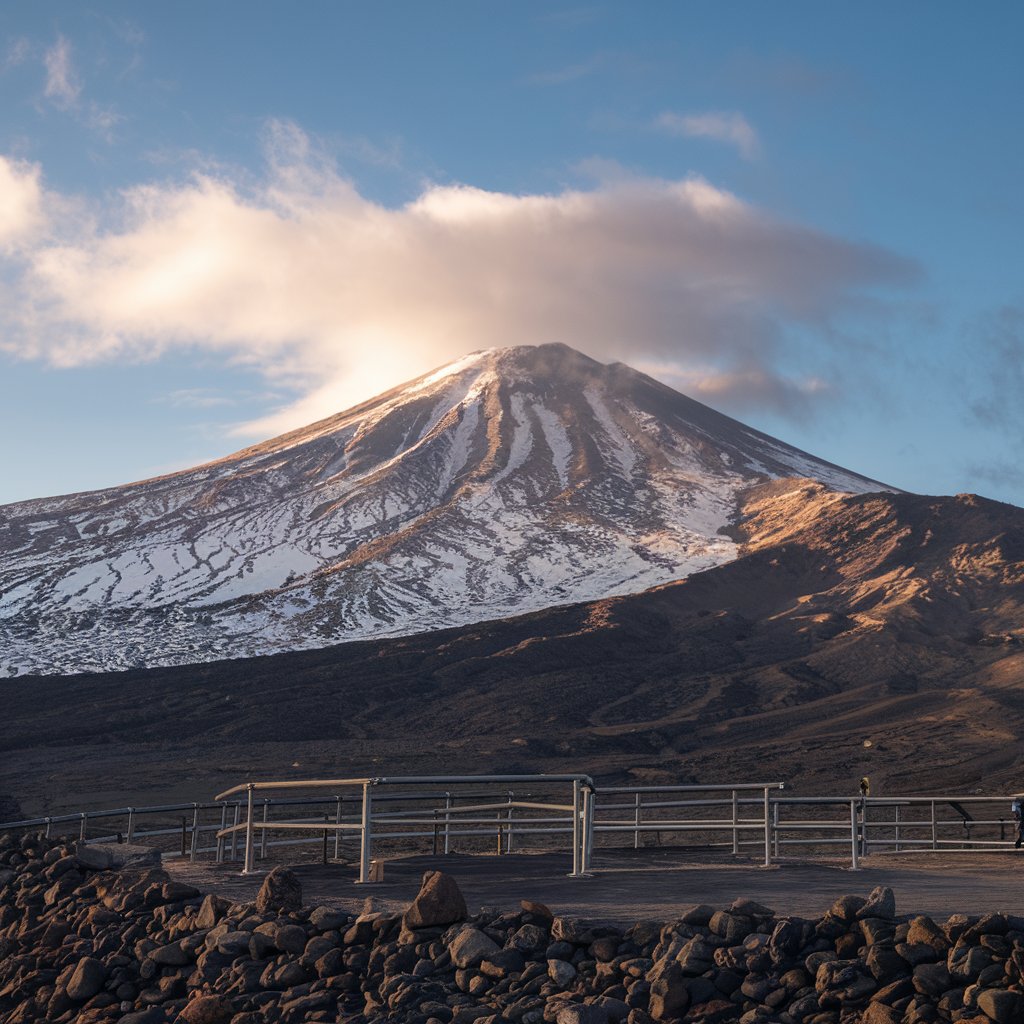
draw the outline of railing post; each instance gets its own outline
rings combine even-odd
[[[868,827],[867,808],[868,810],[868,799],[866,796],[861,799],[861,852],[864,857],[868,856],[869,850]]]
[[[230,860],[233,862],[237,860],[237,831],[232,831],[231,836],[231,841]],[[234,809],[232,825],[234,827],[240,824],[240,819],[241,803],[236,801],[234,805]]]
[[[131,844],[134,839],[135,815],[135,807],[130,807],[129,811],[127,829],[127,836],[126,843]]]
[[[858,852],[859,846],[857,811],[856,799],[851,799],[850,804],[851,849],[851,870],[859,870]]]
[[[933,851],[938,849],[937,836],[936,804],[934,799],[930,801],[931,821],[932,847]]]
[[[446,856],[450,851],[450,813],[452,805],[452,796],[450,792],[446,792],[444,836],[444,844],[443,851]]]
[[[901,837],[900,830],[900,805],[897,803],[895,807],[895,851],[900,853],[900,841]]]
[[[779,837],[780,811],[780,806],[777,801],[772,803],[773,813],[773,853],[776,860],[779,855],[779,846],[780,842]]]
[[[580,816],[581,812],[581,785],[579,779],[573,779],[573,869],[570,877],[581,877],[582,873],[581,826]]]
[[[336,797],[336,824],[340,826],[343,820],[343,803],[341,795]],[[340,858],[340,844],[342,832],[340,827],[335,830],[334,857],[335,861]]]
[[[199,815],[199,806],[197,802],[193,807],[192,831],[189,857],[191,863],[195,862],[198,850],[198,839],[199,831],[198,827]]]
[[[641,795],[638,791],[635,795],[634,826],[634,849],[639,849],[640,843],[641,807]]]
[[[372,854],[372,786],[371,782],[364,782],[363,789],[361,826],[360,869],[358,884],[369,884],[369,879],[370,862]]]
[[[260,860],[265,860],[267,851],[268,835],[269,829],[265,827],[261,829],[260,856]],[[268,820],[269,812],[270,798],[264,798],[262,812],[262,819],[265,824]]]
[[[734,856],[739,854],[738,804],[738,796],[737,792],[734,788],[731,793],[732,827],[732,852]]]
[[[764,852],[765,856],[764,863],[764,867],[770,867],[772,862],[772,847],[771,843],[772,837],[770,802],[770,791],[767,785],[764,789],[763,805],[764,817]]]
[[[513,845],[513,818],[514,814],[513,799],[514,795],[512,791],[508,792],[508,804],[506,834],[506,839],[505,854],[511,854]]]
[[[248,874],[254,870],[254,851],[253,847],[254,833],[254,784],[250,782],[247,786],[247,803],[244,860],[243,873]]]
[[[596,805],[595,799],[596,795],[594,789],[588,786],[584,791],[584,814],[583,837],[584,846],[583,855],[583,872],[589,872],[592,861],[595,811]]]
[[[79,840],[84,843],[87,841],[87,812],[83,812],[81,816],[80,833]]]
[[[47,816],[46,821],[45,838],[49,839],[51,836],[52,819]]]

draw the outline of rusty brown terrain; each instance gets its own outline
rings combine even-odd
[[[0,793],[16,797],[26,813],[210,797],[221,787],[251,778],[502,771],[589,770],[598,780],[631,782],[783,780],[796,792],[852,792],[861,775],[870,774],[876,794],[1024,790],[1024,510],[974,496],[934,497],[905,494],[837,495],[814,483],[788,480],[756,488],[747,495],[737,529],[746,553],[734,562],[643,593],[407,638],[359,642],[316,651],[178,667],[65,677],[26,677],[5,681],[0,739]]]

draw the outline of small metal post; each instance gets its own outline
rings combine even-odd
[[[861,797],[861,850],[862,856],[868,856],[868,840],[867,797]]]
[[[780,808],[778,802],[773,802],[772,806],[773,816],[773,854],[776,859],[779,855],[779,826]]]
[[[199,818],[199,805],[195,803],[193,812],[191,841],[189,854],[190,862],[195,863],[198,850],[198,840],[199,830],[198,826]]]
[[[499,856],[503,855],[504,839],[504,833],[502,812],[497,812],[497,847],[496,851]]]
[[[450,792],[446,792],[445,815],[444,838],[444,854],[448,855],[450,851],[450,813],[452,805],[452,796]]]
[[[731,795],[732,823],[732,852],[734,856],[739,854],[738,804],[738,799],[737,790],[733,789]]]
[[[513,819],[514,813],[513,800],[514,794],[509,790],[508,797],[508,804],[506,832],[506,839],[505,854],[512,854],[513,834]]]
[[[634,849],[639,849],[640,843],[641,806],[641,795],[638,791],[635,795],[634,824]]]
[[[895,851],[899,853],[901,848],[900,845],[901,836],[900,827],[901,822],[900,815],[900,805],[897,803],[895,807]]]
[[[340,826],[343,820],[343,802],[340,795],[336,797],[336,824]],[[343,830],[339,827],[335,832],[334,855],[334,859],[337,860],[340,858],[340,843]]]
[[[369,884],[369,879],[370,862],[372,854],[372,792],[371,783],[367,782],[363,784],[362,816],[361,823],[360,874],[357,884]]]
[[[135,809],[133,806],[129,811],[127,829],[127,837],[126,842],[129,844],[133,843],[134,839],[135,817]]]
[[[435,808],[432,812],[433,822],[433,830],[432,855],[437,856],[439,848],[439,844],[440,828],[438,814],[439,816],[439,810]]]
[[[937,833],[936,805],[934,800],[930,800],[931,818],[932,850],[938,850]]]
[[[329,831],[326,827],[323,831],[323,838],[322,861],[323,865],[328,865],[328,843]],[[323,819],[326,824],[329,820],[329,815],[325,812],[323,815]]]
[[[81,816],[80,833],[79,839],[83,843],[87,841],[87,812],[83,812]]]
[[[261,861],[266,859],[268,836],[269,829],[265,827],[261,829],[260,857]],[[262,819],[264,823],[268,822],[270,798],[264,798],[263,804]]]
[[[225,844],[222,836],[217,837],[216,863],[222,863],[224,859]],[[219,831],[223,831],[226,827],[227,823],[227,805],[226,802],[222,804],[222,811],[220,829]]]
[[[859,870],[858,852],[859,846],[857,812],[857,805],[855,799],[851,799],[850,804],[851,847],[851,870]]]
[[[186,816],[181,816],[181,842],[180,846],[181,852],[181,857],[184,858],[187,852],[187,820]]]
[[[238,832],[236,830],[231,832],[231,845],[230,860],[234,862],[237,858],[237,840]],[[233,823],[233,827],[238,826],[240,822],[240,818],[241,806],[240,802],[236,802],[234,806]]]
[[[579,779],[573,779],[573,869],[570,877],[581,877],[582,873],[581,826],[580,816],[581,808],[581,785]]]
[[[583,859],[583,872],[589,872],[592,860],[594,829],[595,803],[595,790],[588,786],[584,790]]]
[[[254,785],[250,782],[247,786],[247,804],[244,859],[243,873],[251,873],[254,869],[254,851],[253,847],[254,835]]]
[[[765,856],[764,867],[770,867],[772,862],[772,849],[771,842],[772,836],[770,802],[770,792],[768,787],[765,787],[763,800],[764,820],[764,852]]]
[[[52,819],[47,816],[46,821],[45,838],[49,839],[51,836]]]

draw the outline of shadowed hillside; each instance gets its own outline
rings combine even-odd
[[[853,791],[861,774],[871,774],[876,792],[1019,788],[1024,769],[1024,510],[975,497],[940,498],[900,494],[839,495],[807,480],[783,480],[748,491],[736,534],[745,554],[734,562],[643,593],[439,632],[292,654],[114,674],[24,678],[7,682],[0,790],[17,796],[27,812],[98,803],[208,797],[223,783],[257,777],[502,770],[590,770],[600,779],[721,781],[783,779],[798,791]]]

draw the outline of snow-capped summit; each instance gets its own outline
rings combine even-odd
[[[192,470],[116,488],[0,506],[0,672],[68,672],[202,661],[319,646],[376,636],[409,634],[610,595],[640,591],[734,559],[738,546],[721,531],[735,515],[738,491],[771,477],[809,477],[841,492],[881,490],[883,485],[831,465],[711,410],[623,364],[603,365],[565,346],[546,345],[477,352],[343,413]]]

